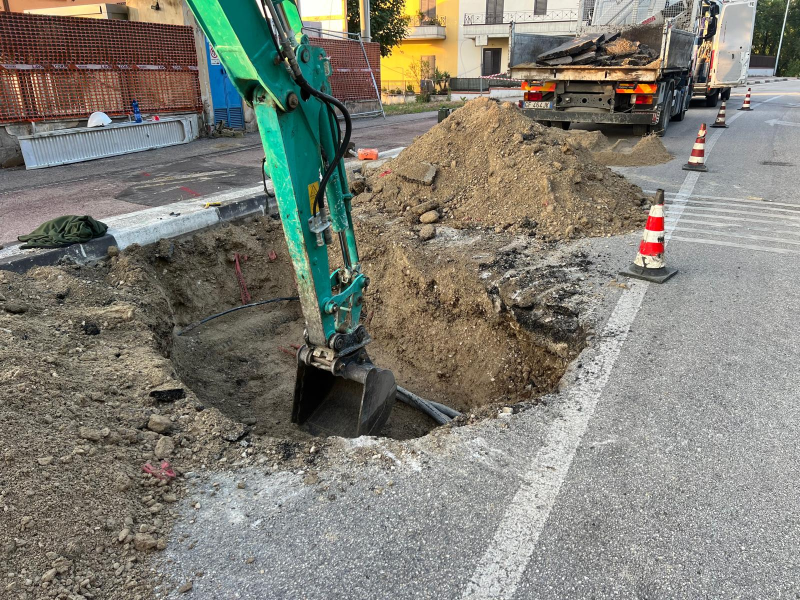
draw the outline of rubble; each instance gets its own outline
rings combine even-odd
[[[538,55],[536,60],[538,64],[550,66],[577,65],[605,66],[643,66],[648,65],[658,58],[658,53],[639,41],[622,37],[619,31],[611,33],[597,33],[585,34]]]

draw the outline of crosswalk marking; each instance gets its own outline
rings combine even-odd
[[[699,238],[685,237],[673,234],[671,239],[687,242],[721,246],[769,252],[792,255],[800,255],[800,251],[790,249],[766,247],[758,245],[746,244],[740,244],[732,242],[728,242],[719,240],[712,240]]]
[[[710,227],[725,228],[729,230],[740,226],[738,224],[728,223],[717,223],[706,221],[690,219],[683,217],[679,220],[681,224],[686,223],[704,225],[702,226]],[[748,221],[749,224],[743,228],[749,232],[753,231],[770,233],[780,235],[800,236],[800,231],[792,231],[780,229],[757,227],[750,226],[749,223],[754,221]],[[666,222],[673,222],[671,218],[666,218]],[[708,217],[711,218],[719,218],[717,217]],[[684,213],[686,216],[688,213]],[[748,220],[740,219],[744,221]]]
[[[732,237],[740,239],[749,239],[759,241],[766,241],[776,243],[780,243],[792,245],[800,245],[800,241],[793,240],[779,239],[766,236],[753,235],[745,234],[738,232],[735,233],[685,227],[679,224],[676,230],[682,232],[694,232],[726,237]]]

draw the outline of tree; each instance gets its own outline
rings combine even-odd
[[[405,0],[370,0],[370,12],[371,36],[373,41],[380,43],[381,55],[385,57],[390,55],[393,47],[400,43],[407,36],[409,19],[404,13]],[[359,0],[347,0],[348,32],[355,33],[360,33]]]
[[[777,52],[786,5],[786,0],[759,0],[758,4],[754,30],[752,53],[760,55],[775,56]],[[778,67],[781,76],[800,76],[800,0],[791,0]]]

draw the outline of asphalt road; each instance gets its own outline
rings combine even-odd
[[[88,214],[98,219],[133,212],[141,209],[243,188],[253,187],[261,181],[260,167],[263,151],[258,134],[249,134],[241,138],[201,139],[188,144],[118,157],[29,171],[22,168],[0,169],[0,245],[16,241],[17,236],[28,233],[47,220],[66,214]],[[352,139],[358,147],[375,147],[382,151],[407,145],[437,122],[436,112],[355,120]]]
[[[200,473],[192,478],[199,510],[183,505],[188,518],[177,525],[172,543],[155,567],[178,584],[192,578],[196,598],[503,598],[507,599],[664,598],[800,598],[800,485],[798,376],[800,298],[795,265],[800,250],[799,135],[800,82],[755,86],[752,112],[736,112],[743,96],[738,89],[729,103],[729,129],[709,131],[708,174],[682,171],[700,122],[713,123],[715,109],[693,108],[683,123],[672,123],[664,141],[676,160],[656,167],[624,169],[627,175],[646,189],[662,187],[668,191],[669,263],[681,272],[665,285],[633,283],[613,298],[611,316],[546,406],[402,445],[381,440],[369,449],[370,460],[359,459],[364,441],[343,446],[353,462],[320,473],[321,485],[304,485],[302,472],[269,475],[267,467],[253,468],[234,477]],[[633,258],[633,237],[602,241],[611,261],[622,267]],[[209,497],[213,482],[220,484],[217,495]],[[797,125],[769,125],[771,119]],[[246,477],[245,490],[234,483]],[[599,242],[585,242],[590,252]],[[164,594],[177,594],[166,584]]]

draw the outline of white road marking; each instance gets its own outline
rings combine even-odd
[[[724,201],[715,204],[723,204],[730,202],[743,204],[751,206],[774,206],[795,207],[800,208],[800,203],[775,202],[761,198],[750,197],[752,198],[738,198],[692,194],[691,199]],[[670,199],[678,194],[674,192],[665,192],[666,199]],[[642,190],[647,194],[655,194],[656,190]]]
[[[673,236],[673,239],[688,242],[712,245],[716,245],[730,247],[753,250],[777,253],[782,254],[796,255],[800,254],[800,251],[780,248],[770,248],[757,245],[743,244],[739,244],[731,242],[727,242],[716,240],[700,239],[677,236]]]
[[[736,214],[741,215],[762,217],[768,219],[776,219],[775,223],[788,222],[796,222],[800,221],[800,215],[796,216],[792,215],[778,214],[773,214],[758,212],[752,212],[744,210],[721,208],[714,208],[696,205],[683,200],[676,199],[666,204],[667,207],[679,206],[684,206],[691,210],[696,211],[713,213]]]
[[[761,214],[766,216],[766,213],[784,213],[800,215],[800,205],[794,205],[794,208],[784,208],[777,206],[765,205],[756,207],[751,205],[743,205],[745,206],[734,205],[733,208],[740,209],[744,211],[752,211],[752,214]],[[696,199],[696,197],[692,197],[685,200],[693,205],[698,204],[718,207],[721,206],[730,205],[730,203],[723,203],[711,200]]]
[[[629,288],[624,290],[610,318],[599,337],[602,341],[591,359],[583,362],[582,377],[569,391],[563,404],[561,417],[553,422],[546,441],[524,476],[522,484],[512,499],[488,549],[477,565],[472,579],[466,587],[463,598],[473,600],[492,598],[508,599],[512,597],[526,568],[572,463],[577,449],[591,419],[600,396],[606,384],[633,322],[640,308],[649,283],[632,280]]]
[[[784,121],[776,119],[766,120],[765,123],[771,126],[780,125],[796,127],[800,127],[800,123],[796,122],[792,122]]]
[[[600,341],[593,355],[583,362],[583,373],[580,380],[566,391],[561,410],[561,417],[553,422],[547,438],[524,475],[520,486],[512,499],[486,551],[477,563],[472,577],[466,586],[462,598],[470,600],[497,598],[508,599],[512,598],[525,571],[569,471],[578,447],[587,429],[608,379],[642,303],[649,283],[632,280],[620,297],[600,336]],[[688,172],[670,211],[666,239],[670,238],[678,222],[699,178],[699,172]],[[725,129],[717,129],[706,141],[706,156],[709,153]],[[736,113],[728,119],[729,124],[743,113]],[[687,241],[709,242],[687,238]]]
[[[710,218],[728,221],[729,220],[746,222],[747,223],[758,223],[771,225],[775,225],[779,224],[786,227],[800,227],[800,223],[796,223],[789,221],[782,216],[778,216],[766,215],[768,219],[779,219],[774,221],[763,219],[745,218],[715,214],[714,210],[709,208],[697,207],[689,206],[687,211],[682,214],[690,215],[694,217]],[[694,209],[708,211],[708,214],[690,212]],[[741,212],[738,214],[750,214]]]
[[[716,231],[687,227],[679,224],[678,228],[680,232],[691,232],[702,233],[727,237],[734,237],[738,239],[748,239],[760,241],[766,241],[776,243],[780,243],[792,245],[800,245],[800,241],[782,239],[778,239],[766,236],[750,235],[738,232],[733,233],[729,232]]]
[[[770,228],[753,227],[749,225],[751,221],[747,219],[741,219],[749,224],[746,227],[737,223],[722,223],[698,220],[686,218],[690,213],[684,212],[680,222],[682,227],[685,223],[702,225],[706,227],[710,227],[725,228],[729,230],[760,231],[761,232],[772,233],[778,235],[800,236],[800,231],[792,231]],[[714,216],[709,218],[718,218]]]

